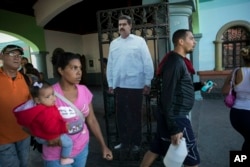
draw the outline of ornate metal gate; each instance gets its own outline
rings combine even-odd
[[[133,19],[132,28],[132,33],[143,37],[146,41],[149,47],[152,57],[154,64],[155,70],[159,62],[166,52],[170,51],[170,43],[169,36],[170,32],[169,27],[169,13],[168,2],[154,4],[139,6],[135,6],[124,8],[106,10],[98,11],[97,14],[98,36],[99,42],[100,60],[102,60],[104,56],[104,53],[107,54],[109,45],[111,41],[119,36],[118,29],[118,17],[123,14],[128,15]],[[157,104],[157,99],[155,95],[156,90],[152,86],[151,91],[151,95],[144,97],[143,112],[143,140],[140,151],[136,153],[126,153],[125,157],[120,151],[115,157],[120,160],[136,160],[138,161],[148,148],[148,145],[155,131],[156,124],[153,114]],[[102,84],[103,88],[104,104],[106,125],[107,139],[108,144],[111,149],[117,144],[118,135],[116,126],[115,109],[114,95],[108,94],[106,88]],[[103,63],[101,63],[102,74],[106,73],[105,72]],[[102,75],[102,81],[105,81],[105,75]]]

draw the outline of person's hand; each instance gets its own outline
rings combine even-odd
[[[176,134],[171,136],[171,143],[174,145],[178,145],[179,144],[182,137],[183,137],[183,133],[181,132],[180,132]]]
[[[215,84],[214,82],[213,86],[208,89],[207,93],[210,93],[215,86],[217,86],[216,82]]]
[[[61,146],[61,143],[60,136],[56,138],[51,140],[48,140],[48,146]]]
[[[69,129],[71,128],[69,123],[66,123],[66,126],[67,130],[71,130]]]
[[[107,147],[106,146],[103,150],[103,158],[107,160],[113,160],[113,155],[111,150]]]
[[[150,93],[150,87],[145,85],[143,91],[144,96],[145,95],[149,95]]]
[[[217,83],[213,82],[213,84],[207,91],[207,93],[210,93],[211,92],[213,88],[217,86]],[[207,83],[205,82],[202,84],[205,85]]]

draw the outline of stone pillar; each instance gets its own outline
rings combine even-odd
[[[222,42],[224,42],[220,40],[216,40],[215,42],[214,40],[215,48],[215,71],[223,71],[222,62],[223,58],[222,57]]]
[[[193,52],[192,57],[192,61],[194,68],[196,72],[195,76],[194,74],[193,77],[193,82],[200,82],[200,79],[198,74],[197,76],[197,72],[199,69],[199,65],[200,59],[199,61],[200,55],[199,50],[200,52],[199,46],[199,42],[202,36],[201,34],[194,34],[195,39],[196,41],[196,45]],[[200,91],[196,91],[195,94],[195,99],[197,100],[201,100],[204,98],[201,96],[201,92]]]
[[[31,54],[35,56],[36,60],[37,67],[39,71],[39,72],[43,72],[44,74],[44,78],[47,79],[48,77],[47,68],[46,57],[49,52],[45,51],[40,51],[38,52],[32,52]]]
[[[171,5],[169,6],[170,18],[170,37],[172,38],[173,33],[177,30],[180,29],[189,29],[189,17],[192,13],[192,7],[188,5]],[[173,49],[173,44],[171,41],[171,49]]]

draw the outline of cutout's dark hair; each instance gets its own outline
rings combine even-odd
[[[131,25],[132,24],[132,20],[130,16],[126,15],[122,15],[117,19],[120,20],[127,20],[128,24]]]

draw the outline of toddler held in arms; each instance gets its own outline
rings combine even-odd
[[[70,156],[72,149],[72,140],[65,134],[68,133],[68,128],[66,123],[62,117],[55,103],[56,99],[54,92],[54,90],[52,86],[46,82],[35,82],[32,86],[31,84],[30,92],[33,99],[30,100],[14,108],[13,112],[16,117],[18,123],[26,129],[31,133],[31,135],[35,136],[38,143],[44,144],[48,144],[48,141],[53,140],[58,138],[60,139],[61,153],[61,157],[60,161],[61,165],[73,164],[74,160]]]

